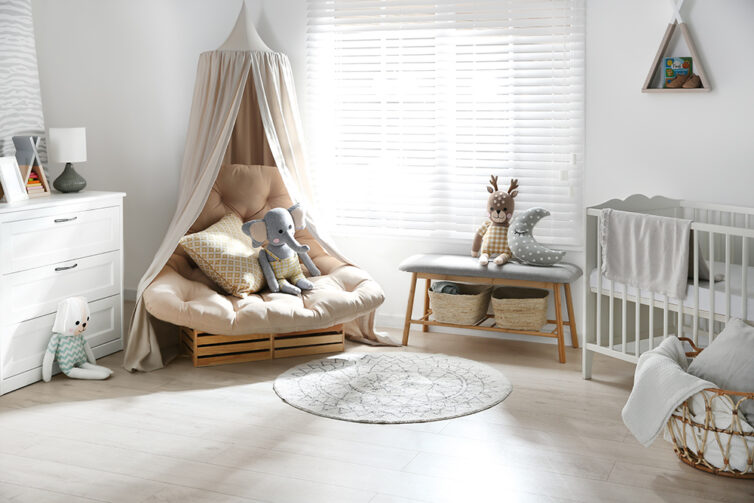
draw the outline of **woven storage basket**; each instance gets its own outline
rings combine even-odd
[[[543,289],[512,287],[498,287],[492,294],[492,304],[496,325],[500,328],[523,330],[538,330],[547,323],[547,301],[548,291]]]
[[[667,424],[667,436],[674,446],[674,451],[683,462],[695,468],[714,474],[735,478],[754,479],[754,431],[744,426],[745,420],[742,410],[743,403],[754,403],[754,393],[747,393],[712,388],[703,390],[680,405],[671,415]],[[730,424],[716,426],[716,415],[712,412],[721,406],[732,411]],[[731,466],[731,453],[733,449],[746,453],[747,459],[745,465]],[[682,337],[681,340],[690,344],[694,351],[686,354],[691,357],[698,355],[702,351],[691,340]],[[693,400],[698,409],[704,409],[704,423],[699,422],[700,411],[695,416],[692,412]]]
[[[437,292],[429,289],[430,306],[434,320],[446,323],[469,325],[474,325],[486,318],[491,291],[491,287],[482,285],[476,285],[458,284],[460,293],[455,295]]]

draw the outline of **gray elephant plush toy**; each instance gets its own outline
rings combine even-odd
[[[281,292],[296,295],[300,294],[302,290],[310,290],[314,287],[313,283],[304,276],[299,260],[303,262],[312,276],[319,276],[320,272],[307,253],[311,247],[299,243],[295,238],[295,230],[305,229],[305,214],[299,203],[289,208],[275,208],[268,211],[262,219],[254,220],[244,223],[242,227],[243,232],[250,236],[254,247],[263,247],[263,251],[259,255],[259,261],[269,288],[273,292]]]

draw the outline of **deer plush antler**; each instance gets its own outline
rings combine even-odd
[[[519,186],[518,181],[517,179],[512,179],[510,183],[510,186],[507,192],[512,196],[510,197],[514,197],[516,196],[518,192],[517,190]]]
[[[490,179],[490,185],[493,187],[487,187],[488,192],[491,193],[499,191],[498,184],[497,182],[499,177],[492,175]]]

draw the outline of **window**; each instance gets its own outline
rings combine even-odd
[[[551,245],[580,246],[584,111],[584,0],[308,0],[307,117],[315,189],[325,210],[340,231],[366,230],[371,233],[467,239],[485,219],[486,187],[491,174],[499,175],[501,188],[508,186],[510,178],[519,178],[518,210],[541,205],[553,213],[537,226],[536,235]]]

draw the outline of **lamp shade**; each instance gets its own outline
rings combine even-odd
[[[74,128],[49,128],[48,139],[48,151],[52,162],[70,163],[83,162],[87,161],[86,142],[86,128],[82,127]]]

